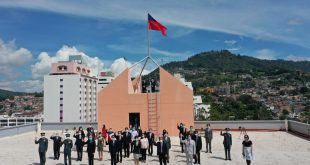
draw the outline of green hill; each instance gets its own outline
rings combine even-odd
[[[13,96],[24,95],[27,93],[19,92],[15,92],[6,90],[0,89],[0,97],[6,97]]]

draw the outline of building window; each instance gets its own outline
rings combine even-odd
[[[60,85],[60,88],[63,88],[63,85]]]
[[[63,100],[63,98],[60,98],[60,100]]]
[[[63,107],[63,104],[60,104],[60,107]]]
[[[60,81],[63,81],[63,79],[60,79]]]
[[[63,94],[63,91],[60,91],[60,94]]]
[[[62,66],[58,66],[58,71],[67,71],[67,66],[61,65]]]

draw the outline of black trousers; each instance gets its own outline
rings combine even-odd
[[[54,155],[55,160],[56,159],[59,159],[60,153],[60,147],[53,147]]]
[[[130,150],[131,148],[131,154],[133,152],[134,144],[132,141],[131,145]]]
[[[68,165],[67,162],[67,158],[69,162],[69,165],[71,165],[71,152],[67,153],[64,153],[64,164],[67,165]]]
[[[159,158],[160,165],[164,164],[165,165],[167,164],[167,159],[162,153],[161,155],[160,153]]]
[[[184,145],[185,144],[181,143],[180,142],[182,154],[184,151]]]
[[[198,163],[199,165],[200,163],[200,151],[196,151],[196,154],[194,158],[195,161],[194,164]]]
[[[144,161],[146,160],[146,150],[148,149],[141,149],[141,153],[142,155],[141,160]]]
[[[89,165],[94,165],[94,153],[88,153],[88,159]]]
[[[230,147],[224,147],[225,151],[225,157],[226,161],[228,158],[230,160],[231,159],[230,152]]]
[[[251,160],[246,160],[247,165],[250,165],[251,164]]]
[[[40,160],[40,165],[45,165],[46,159],[46,152],[39,152]]]
[[[153,152],[153,144],[149,144],[148,153],[148,154],[152,156]]]
[[[118,163],[119,161],[121,164],[122,160],[122,149],[120,149],[117,153],[116,158]]]
[[[211,148],[212,150],[211,144],[211,140],[210,140],[206,138],[205,140],[206,142],[206,152],[212,152],[212,151]]]
[[[77,146],[77,160],[78,160],[82,161],[83,149],[82,145],[81,147]]]
[[[129,150],[130,146],[130,142],[129,144],[124,144],[124,157],[128,157],[129,159],[130,154]]]
[[[111,165],[116,165],[117,162],[116,153],[112,153],[114,154],[110,153],[111,159]]]

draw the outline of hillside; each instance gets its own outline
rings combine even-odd
[[[185,61],[175,62],[171,62],[162,66],[171,73],[180,73],[185,76],[185,78],[193,83],[194,88],[203,88],[209,86],[218,86],[224,83],[228,82],[232,82],[241,80],[240,76],[249,75],[254,78],[261,78],[273,76],[286,75],[287,82],[292,82],[296,80],[291,81],[298,75],[303,74],[300,79],[298,76],[299,81],[310,82],[310,61],[302,61],[298,62],[281,60],[263,60],[252,57],[246,56],[237,55],[233,54],[226,50],[222,51],[213,51],[200,53],[193,56],[189,58]],[[157,70],[152,73],[148,76],[154,77],[154,74],[158,74]]]
[[[310,61],[303,61],[299,62],[280,60],[263,60],[252,57],[246,56],[237,55],[233,54],[226,50],[221,51],[213,51],[200,53],[193,56],[188,59],[188,60],[180,62],[172,62],[164,65],[163,67],[170,71],[176,71],[181,68],[185,70],[203,70],[210,71],[218,73],[219,72],[223,72],[248,73],[250,74],[254,72],[262,72],[266,74],[270,74],[277,73],[280,71],[284,72],[291,71],[297,71],[310,72]]]
[[[20,95],[24,95],[27,93],[18,92],[14,92],[6,90],[0,89],[0,97],[16,96]]]

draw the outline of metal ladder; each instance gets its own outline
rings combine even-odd
[[[159,131],[158,124],[159,124],[158,117],[158,108],[157,103],[158,105],[157,93],[149,93],[147,94],[148,110],[148,123],[149,129],[152,129],[154,134],[157,135],[158,135]]]

